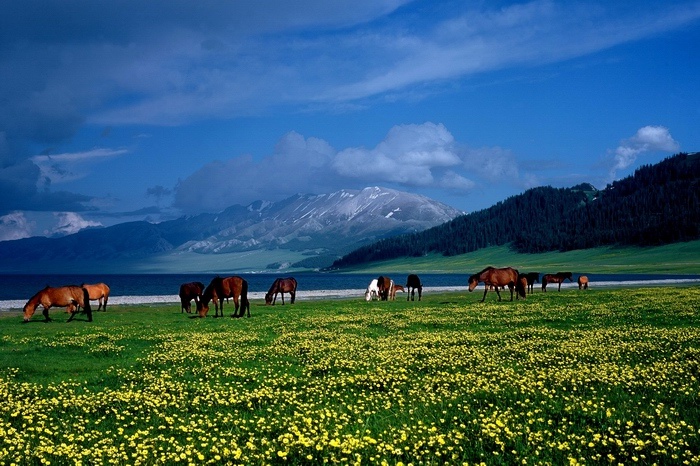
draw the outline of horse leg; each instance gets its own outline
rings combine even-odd
[[[497,287],[496,285],[495,290],[496,291],[498,298],[499,303],[502,299],[500,293],[498,285]]]
[[[485,285],[485,289],[484,294],[481,301],[482,303],[484,302],[489,288],[488,285]]]
[[[234,311],[232,315],[231,316],[232,318],[237,317],[241,317],[238,315],[239,311],[239,302],[238,297],[234,297]]]
[[[560,291],[562,282],[561,280],[558,284],[558,291]]]
[[[290,294],[291,298],[290,300],[290,304],[294,304],[295,302],[296,291],[291,291]]]
[[[284,291],[281,291],[280,295],[281,293],[282,305],[286,304],[285,303],[284,298]]]

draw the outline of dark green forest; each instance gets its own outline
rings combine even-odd
[[[651,246],[700,239],[700,153],[680,153],[654,165],[642,166],[631,176],[612,183],[601,191],[588,184],[567,188],[537,187],[498,203],[490,208],[458,217],[442,225],[417,233],[388,238],[360,248],[335,261],[331,268],[341,268],[375,261],[406,257],[418,257],[431,253],[437,253],[449,256],[472,252],[485,247],[508,245],[517,253],[537,253],[553,251],[565,251],[615,245]]]

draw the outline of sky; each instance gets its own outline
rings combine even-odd
[[[570,187],[586,181],[601,189],[643,165],[656,163],[676,153],[700,151],[700,1],[591,0],[585,1],[300,0],[210,1],[170,0],[99,2],[91,0],[4,0],[0,6],[0,240],[74,233],[84,228],[138,220],[158,222],[260,200],[278,201],[298,193],[320,194],[375,185],[425,195],[468,213],[479,210],[538,186]]]

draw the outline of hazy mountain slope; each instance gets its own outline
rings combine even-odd
[[[0,242],[0,271],[21,271],[34,272],[38,264],[55,270],[63,264],[66,268],[83,266],[90,261],[102,261],[104,268],[129,269],[156,259],[176,266],[167,256],[193,258],[192,254],[209,256],[269,250],[289,250],[297,254],[279,254],[280,257],[314,257],[326,265],[334,259],[362,244],[392,235],[418,231],[443,223],[460,214],[457,210],[422,196],[376,187],[357,191],[345,190],[325,195],[311,195],[299,194],[275,203],[258,201],[246,206],[234,205],[217,214],[200,214],[157,224],[145,222],[132,222],[105,228],[90,229],[60,238],[37,237],[19,240]],[[241,258],[245,259],[245,255],[237,255],[239,268]],[[183,263],[182,270],[187,270],[187,263]]]

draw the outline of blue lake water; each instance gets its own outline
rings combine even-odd
[[[0,300],[27,300],[45,286],[59,286],[86,283],[106,282],[110,287],[112,296],[136,296],[177,295],[180,284],[193,281],[199,281],[207,285],[216,274],[160,274],[46,275],[39,274],[27,275],[0,275]],[[299,291],[365,289],[372,279],[377,278],[377,274],[310,273],[270,274],[238,274],[248,280],[250,292],[266,292],[275,278],[292,275],[296,278],[299,284]],[[617,282],[689,279],[700,280],[700,275],[624,274],[596,274],[583,272],[589,277],[592,284],[596,282]],[[420,274],[423,285],[427,287],[466,287],[469,274]],[[387,274],[398,284],[405,284],[406,274]],[[581,274],[574,272],[574,281]]]

